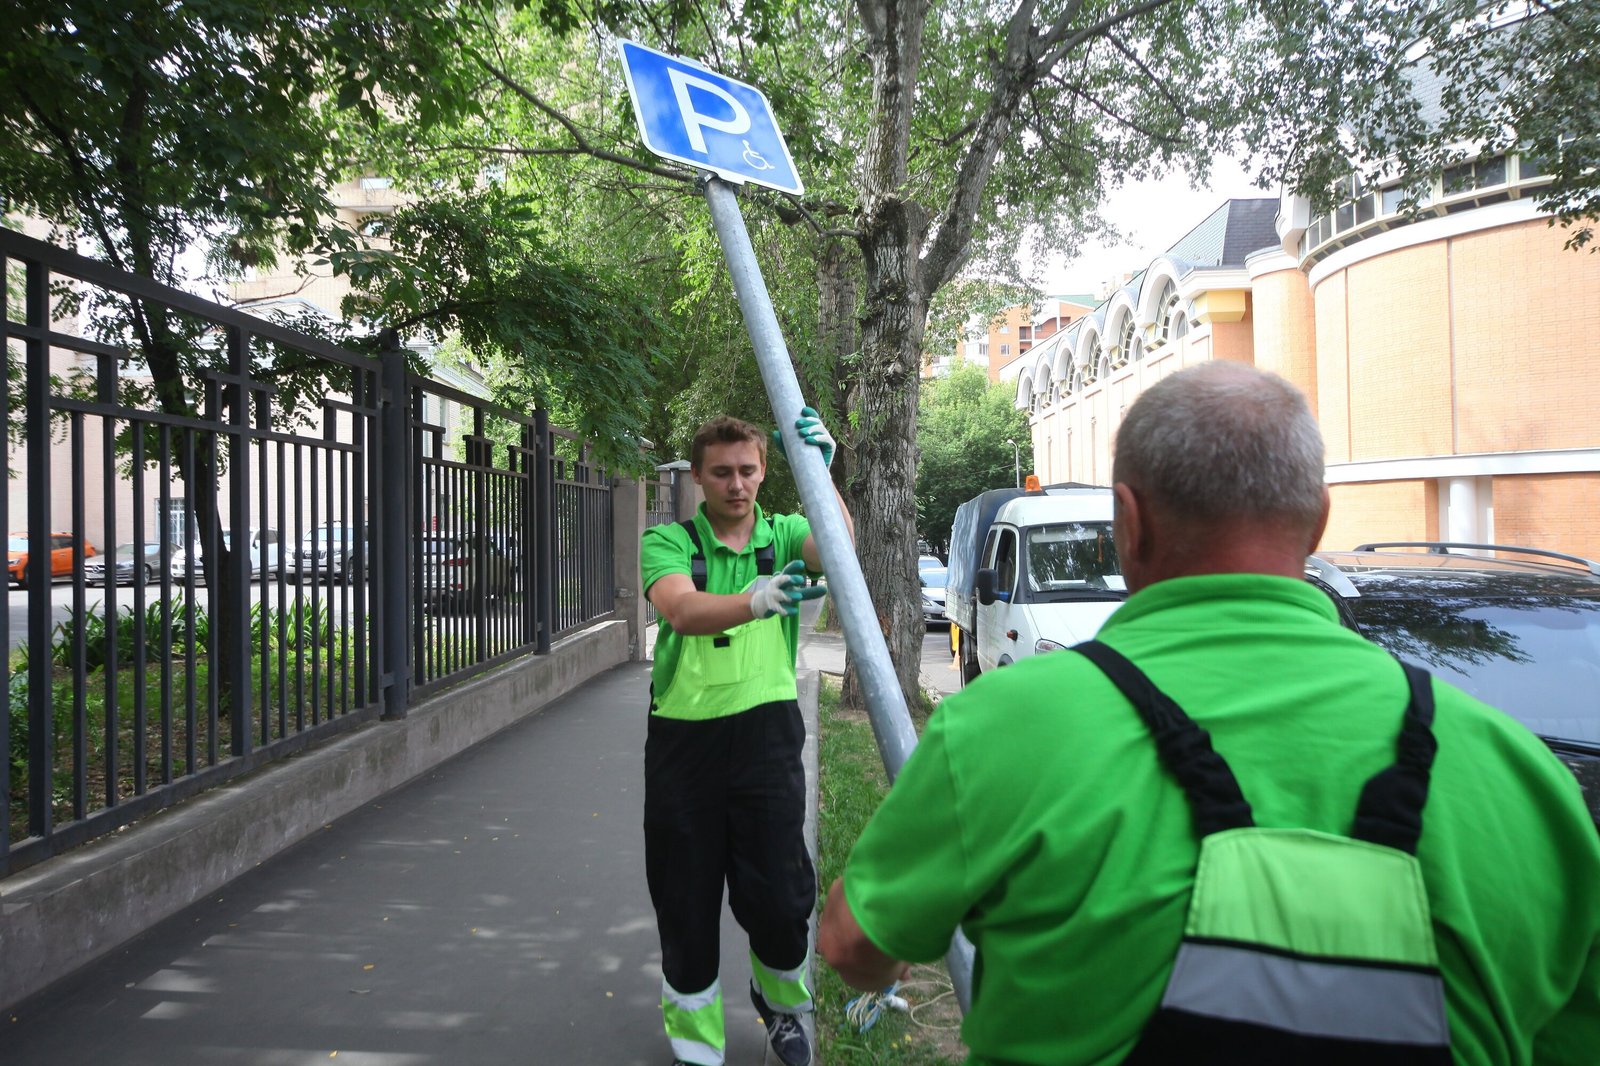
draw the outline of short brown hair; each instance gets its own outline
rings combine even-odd
[[[691,448],[691,465],[697,469],[701,466],[705,449],[712,444],[750,441],[756,444],[762,463],[766,463],[767,434],[750,423],[730,416],[720,415],[702,424],[693,437]]]

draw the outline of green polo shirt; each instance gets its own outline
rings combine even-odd
[[[973,1003],[961,1030],[974,1064],[1114,1064],[1126,1055],[1161,998],[1181,936],[1198,850],[1184,795],[1159,765],[1153,744],[1137,714],[1093,664],[1071,652],[1022,659],[946,699],[849,858],[845,879],[847,901],[869,939],[891,956],[923,962],[942,956],[959,922],[977,948]],[[1419,851],[1430,898],[1457,1063],[1592,1063],[1600,1042],[1600,842],[1572,774],[1531,733],[1507,716],[1436,680],[1438,749]],[[1304,581],[1255,575],[1214,575],[1161,582],[1130,597],[1098,635],[1133,661],[1205,728],[1232,768],[1260,824],[1349,833],[1361,785],[1392,761],[1407,695],[1403,672],[1386,652],[1341,626],[1327,596]]]
[[[801,547],[810,533],[809,520],[799,515],[765,515],[759,505],[754,506],[755,527],[744,549],[736,553],[715,537],[702,503],[694,518],[706,558],[708,593],[731,594],[747,591],[758,576],[757,550],[771,543],[774,549],[774,574],[801,555]],[[767,702],[797,698],[795,667],[798,644],[798,618],[782,616],[758,624],[781,626],[788,655],[775,655],[735,683],[717,686],[716,705],[687,714],[665,706],[656,712],[667,717],[706,718],[735,714]],[[647,527],[641,541],[641,576],[646,596],[655,582],[669,573],[690,575],[694,546],[686,530],[676,522]],[[686,640],[710,641],[711,637],[683,637],[664,618],[659,621],[652,672],[652,691],[658,700],[670,689]]]

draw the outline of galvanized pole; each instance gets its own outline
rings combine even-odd
[[[733,190],[726,182],[706,174],[701,180],[775,418],[825,567],[829,590],[843,625],[847,647],[853,658],[875,736],[890,782],[895,779],[918,740],[827,469],[819,451],[804,445],[793,425],[804,401]],[[963,1012],[969,1007],[973,952],[970,944],[958,930],[946,959]]]

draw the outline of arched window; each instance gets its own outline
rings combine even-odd
[[[1136,337],[1133,342],[1133,350],[1131,356],[1131,361],[1136,362],[1142,360],[1145,354],[1144,349],[1143,338]]]
[[[1131,361],[1135,339],[1134,335],[1135,331],[1134,319],[1131,312],[1126,312],[1123,317],[1115,345],[1109,355],[1108,370],[1121,369]]]
[[[1174,289],[1161,306],[1160,333],[1163,341],[1175,341],[1187,333],[1189,324],[1184,302]]]

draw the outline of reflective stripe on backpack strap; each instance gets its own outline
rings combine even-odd
[[[1210,736],[1128,659],[1100,641],[1086,641],[1072,648],[1095,664],[1132,703],[1152,735],[1162,764],[1184,790],[1199,837],[1228,829],[1254,826],[1251,809],[1225,759],[1212,747]]]
[[[1397,742],[1397,757],[1394,764],[1373,776],[1363,787],[1351,837],[1391,847],[1409,854],[1415,854],[1422,829],[1422,811],[1427,799],[1432,764],[1437,750],[1437,742],[1431,730],[1435,710],[1430,673],[1402,661],[1410,696]]]

